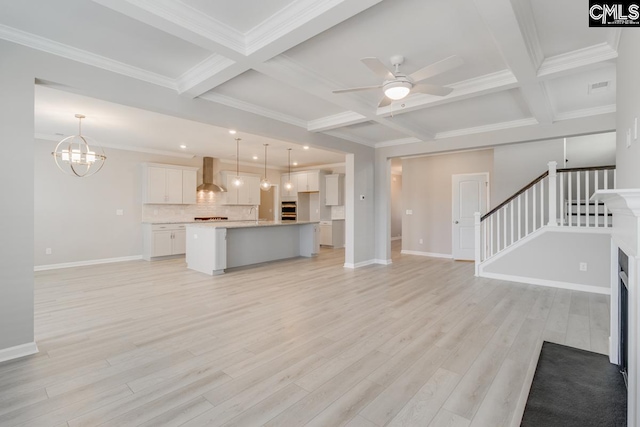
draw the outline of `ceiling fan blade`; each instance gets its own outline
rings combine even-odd
[[[395,78],[393,72],[382,63],[378,58],[374,57],[368,57],[363,59],[362,57],[361,62],[365,65],[379,77],[386,80]]]
[[[419,70],[410,75],[411,79],[415,82],[419,82],[426,79],[437,75],[457,67],[463,64],[464,62],[462,58],[455,55],[430,65]]]
[[[411,91],[413,93],[417,92],[427,94],[439,96],[445,96],[451,93],[454,90],[451,88],[435,85],[423,83],[421,83],[414,86]]]
[[[378,89],[382,87],[382,85],[377,85],[373,86],[360,87],[345,89],[337,90],[331,91],[336,94],[352,92],[369,90],[374,89]]]
[[[389,98],[387,96],[383,96],[383,97],[378,105],[378,108],[386,107],[386,106],[390,105],[393,101]]]

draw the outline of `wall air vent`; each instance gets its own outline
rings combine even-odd
[[[611,81],[600,81],[602,82],[593,83],[589,84],[588,89],[588,94],[594,94],[606,92],[608,91],[611,85]]]

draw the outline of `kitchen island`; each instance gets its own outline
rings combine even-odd
[[[319,227],[318,222],[295,221],[289,222],[259,221],[236,221],[230,222],[200,223],[186,224],[186,260],[188,268],[211,275],[223,274],[226,269],[238,267],[301,256],[310,257],[319,252]]]

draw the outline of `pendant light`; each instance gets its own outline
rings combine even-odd
[[[52,152],[56,164],[61,171],[70,175],[78,177],[87,177],[96,173],[103,167],[106,157],[102,148],[98,145],[90,138],[82,135],[81,126],[81,121],[86,117],[81,114],[74,114],[79,121],[78,129],[78,135],[73,135],[65,138],[58,143],[54,152]],[[92,142],[90,147],[89,141]]]
[[[267,174],[267,148],[269,144],[263,144],[265,148],[264,165],[264,178],[261,180],[260,185],[261,190],[265,191],[269,191],[271,187],[271,184],[268,179]]]
[[[235,138],[236,144],[236,175],[233,179],[232,183],[235,188],[239,187],[243,185],[243,181],[241,176],[239,174],[239,143],[241,140],[241,138]]]
[[[291,190],[293,187],[291,180],[291,148],[288,148],[288,180],[285,184],[285,189],[287,190]]]

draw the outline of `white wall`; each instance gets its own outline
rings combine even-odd
[[[34,295],[33,260],[33,187],[34,183],[33,168],[33,153],[34,111],[33,107],[34,91],[34,80],[32,75],[24,70],[33,67],[33,61],[19,57],[17,45],[0,45],[0,142],[3,148],[3,163],[0,169],[0,185],[2,197],[2,209],[0,209],[0,233],[2,243],[0,247],[0,359],[5,350],[27,344],[34,341],[34,312],[33,299]]]
[[[610,266],[610,234],[559,232],[546,231],[523,245],[515,248],[503,256],[488,263],[482,270],[487,273],[494,273],[518,277],[591,286],[609,290]],[[579,266],[582,262],[587,263],[587,271],[580,271]]]
[[[544,172],[548,170],[548,162],[553,161],[558,162],[558,168],[562,167],[564,148],[562,139],[555,139],[538,142],[507,145],[494,148],[494,166],[493,183],[491,199],[491,208],[500,204]]]
[[[566,168],[572,168],[598,166],[607,166],[616,164],[616,132],[609,132],[597,134],[566,138]],[[562,167],[562,163],[558,163],[558,167]]]
[[[397,175],[393,174],[391,178],[391,228],[391,237],[393,238],[402,236],[402,218],[403,214],[402,203],[402,175]]]
[[[493,168],[493,150],[480,150],[453,154],[422,157],[403,160],[402,200],[403,210],[413,210],[413,215],[404,214],[402,220],[402,250],[448,255],[452,254],[452,175],[459,174],[490,172],[490,181]],[[419,239],[423,239],[423,244],[419,243]]]

